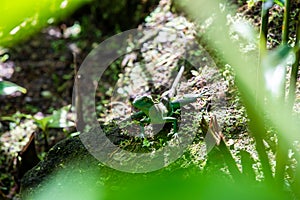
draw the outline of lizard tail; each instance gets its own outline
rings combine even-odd
[[[173,101],[170,103],[172,104],[174,109],[178,109],[182,106],[195,102],[199,98],[205,97],[208,94],[204,94],[203,93],[199,94],[190,94],[184,95],[184,97],[180,99]]]

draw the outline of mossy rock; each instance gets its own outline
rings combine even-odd
[[[81,177],[90,170],[88,169],[95,170],[96,165],[98,165],[98,161],[89,153],[82,143],[79,137],[73,137],[62,141],[55,145],[48,153],[44,160],[42,161],[36,166],[25,174],[21,182],[21,192],[24,197],[30,194],[37,189],[43,186],[45,180],[49,180],[53,174],[57,173],[60,170],[68,168],[70,170],[65,171],[70,174],[65,175],[66,178],[73,174],[77,169],[77,171],[81,169],[82,172]]]

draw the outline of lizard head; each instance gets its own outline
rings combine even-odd
[[[144,95],[142,96],[136,97],[132,103],[134,107],[140,110],[150,109],[154,104],[152,97],[148,95]]]

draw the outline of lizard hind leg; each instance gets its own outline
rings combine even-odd
[[[174,133],[177,133],[178,131],[178,125],[177,120],[176,118],[173,122],[173,127]]]
[[[165,117],[166,122],[171,122],[173,125],[173,132],[176,138],[178,135],[177,136],[178,132],[178,123],[176,118],[172,117]]]
[[[179,138],[178,133],[178,125],[177,118],[173,123],[173,128],[174,132],[173,136],[176,140],[177,139]]]

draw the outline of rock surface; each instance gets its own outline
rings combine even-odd
[[[26,194],[30,193],[43,185],[43,181],[47,179],[60,170],[67,168],[69,168],[71,174],[73,169],[83,169],[89,166],[93,169],[92,165],[93,166],[97,166],[98,161],[92,156],[90,154],[86,149],[82,143],[79,137],[73,137],[75,138],[66,139],[60,142],[53,147],[48,153],[44,160],[31,170],[25,174],[22,180],[21,185],[21,189],[22,195],[26,195]],[[65,177],[68,177],[67,173]]]

